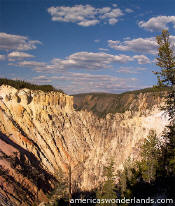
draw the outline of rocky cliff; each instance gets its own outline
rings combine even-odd
[[[59,167],[67,174],[70,165],[72,172],[73,185],[84,190],[90,190],[97,186],[103,179],[103,167],[108,163],[111,158],[115,161],[115,170],[122,167],[123,162],[129,157],[133,158],[138,155],[138,150],[137,146],[140,140],[146,137],[149,133],[153,128],[159,136],[167,122],[167,117],[159,110],[159,106],[163,103],[163,99],[158,95],[152,98],[153,104],[148,105],[151,98],[151,94],[139,94],[137,98],[131,101],[126,111],[122,113],[108,113],[103,119],[91,112],[86,110],[77,111],[74,107],[74,101],[72,96],[57,92],[53,92],[45,93],[41,91],[32,91],[27,89],[17,90],[13,87],[1,85],[0,90],[0,200],[12,202],[17,205],[31,205],[34,201],[47,199],[46,195],[54,186]],[[133,107],[137,107],[137,110],[132,110]]]
[[[100,117],[104,117],[109,113],[115,114],[116,113],[123,113],[128,110],[134,112],[142,110],[152,109],[153,105],[157,105],[162,101],[163,97],[167,94],[168,90],[168,87],[160,88],[153,87],[155,88],[147,88],[140,90],[132,91],[124,93],[119,94],[99,93],[88,93],[78,94],[74,95],[74,107],[77,111],[82,110],[92,111],[94,113]],[[144,99],[141,98],[144,97]]]

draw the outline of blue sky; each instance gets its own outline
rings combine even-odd
[[[148,87],[156,84],[156,78],[151,71],[160,69],[155,64],[155,59],[157,55],[157,44],[154,38],[161,33],[162,29],[168,29],[171,35],[170,38],[172,45],[175,44],[175,0],[68,0],[0,0],[0,77],[4,77],[12,79],[20,79],[39,84],[51,84],[57,88],[63,89],[66,93],[71,94],[87,92],[105,92],[116,93]]]

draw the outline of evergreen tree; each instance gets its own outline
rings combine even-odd
[[[137,166],[134,161],[134,163],[129,159],[127,159],[123,165],[123,169],[124,170],[116,172],[119,174],[117,174],[119,178],[119,182],[117,186],[118,186],[117,188],[121,198],[132,198],[132,186],[137,183],[137,174],[135,173],[137,169]],[[123,203],[120,205],[129,205]]]
[[[55,188],[48,196],[49,202],[51,202],[55,204],[53,205],[57,205],[60,200],[63,200],[65,203],[65,205],[67,201],[68,203],[68,192],[69,188],[68,183],[68,179],[64,173],[61,168],[59,168],[56,175],[57,181],[56,185],[55,183]],[[50,203],[47,204],[50,205]]]
[[[158,84],[161,86],[173,86],[175,83],[175,57],[173,53],[173,47],[171,46],[170,39],[169,40],[170,35],[168,31],[167,30],[163,30],[161,35],[157,36],[156,39],[159,46],[158,51],[157,63],[155,64],[160,67],[161,67],[161,71],[159,72],[153,72],[157,75],[158,79]]]
[[[166,104],[163,108],[168,114],[172,123],[172,119],[174,124],[175,112],[175,89],[174,91],[175,83],[175,57],[173,51],[173,47],[171,46],[170,39],[169,40],[170,35],[168,31],[167,30],[163,30],[161,35],[157,36],[156,39],[159,46],[158,51],[157,63],[155,64],[161,68],[161,71],[157,72],[153,72],[157,75],[158,81],[158,86],[166,86],[170,88],[168,96],[166,98]]]
[[[141,146],[141,154],[142,160],[140,163],[140,168],[142,176],[145,181],[150,183],[151,181],[155,180],[156,176],[156,172],[158,167],[158,161],[160,157],[161,153],[161,149],[158,138],[157,137],[155,132],[153,131],[151,131],[148,137],[144,139],[144,141],[142,145]]]
[[[9,85],[17,89],[18,90],[25,88],[27,88],[31,90],[40,90],[45,92],[49,92],[53,91],[57,92],[64,93],[61,89],[56,89],[51,85],[43,85],[31,84],[31,83],[20,80],[13,80],[4,78],[0,78],[0,86],[3,85]]]
[[[114,167],[114,163],[111,159],[111,161],[108,166],[107,165],[104,169],[104,176],[106,177],[106,181],[101,185],[96,194],[97,198],[98,199],[102,199],[100,200],[106,199],[113,200],[117,198],[115,190],[115,182]],[[101,203],[103,204],[98,204],[96,205],[101,205],[108,206],[117,205],[114,203]]]
[[[167,30],[163,30],[161,35],[156,38],[159,46],[158,51],[157,65],[161,68],[161,72],[154,72],[158,77],[158,84],[161,85],[168,86],[170,89],[169,93],[166,97],[166,103],[164,107],[163,106],[163,110],[165,110],[169,116],[170,123],[167,127],[167,129],[164,133],[164,137],[166,138],[167,143],[165,148],[164,149],[164,167],[167,173],[167,175],[175,175],[175,57],[173,52],[173,48],[171,45],[169,32]]]

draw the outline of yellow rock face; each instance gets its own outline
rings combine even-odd
[[[73,97],[61,93],[55,92],[45,93],[41,91],[32,91],[25,89],[19,91],[9,86],[0,86],[0,140],[4,145],[8,144],[13,150],[17,152],[19,156],[25,153],[25,162],[31,165],[35,168],[36,166],[35,162],[38,161],[40,166],[51,175],[56,177],[59,167],[61,167],[66,174],[71,165],[73,182],[77,184],[82,189],[89,190],[97,186],[99,182],[103,179],[103,168],[112,157],[115,162],[115,170],[122,168],[122,164],[128,157],[135,158],[138,154],[135,147],[141,139],[146,137],[151,129],[155,129],[159,136],[167,122],[167,117],[163,116],[156,104],[149,111],[146,106],[146,97],[140,96],[138,100],[140,103],[140,108],[138,112],[127,111],[124,113],[108,114],[105,118],[101,119],[92,113],[85,111],[74,111],[73,106]],[[43,188],[38,188],[25,176],[21,174],[21,179],[17,180],[17,171],[12,168],[9,175],[13,175],[19,183],[26,187],[27,181],[30,186],[29,190],[36,199],[37,197],[36,191],[40,191],[38,196],[43,197],[45,192]],[[3,146],[0,145],[0,155],[2,155]],[[10,167],[5,158],[6,164],[5,168]],[[13,184],[10,190],[13,190]]]

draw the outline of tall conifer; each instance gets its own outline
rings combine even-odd
[[[159,46],[158,49],[157,65],[161,68],[161,71],[157,72],[153,72],[157,75],[158,79],[158,86],[166,86],[170,88],[170,92],[168,94],[165,99],[165,105],[162,109],[168,114],[170,122],[164,134],[165,139],[166,137],[167,144],[165,148],[164,149],[164,159],[165,163],[164,168],[165,166],[168,175],[175,175],[175,58],[173,48],[172,44],[171,46],[170,36],[169,32],[167,30],[163,30],[161,35],[157,36],[156,39]]]

